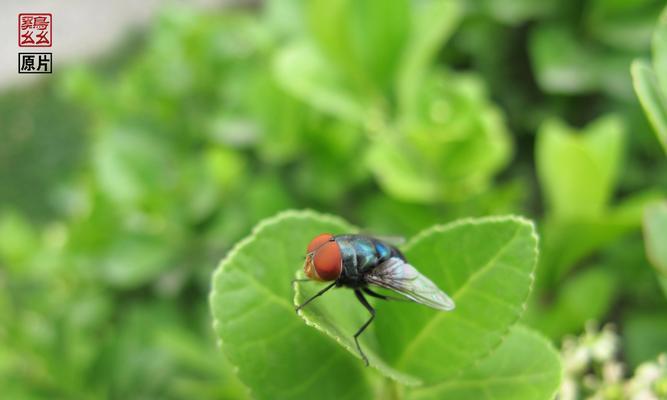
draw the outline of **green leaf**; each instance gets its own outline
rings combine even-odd
[[[231,123],[220,117],[221,125],[218,129],[222,132],[229,131],[227,142],[231,144],[246,141],[255,144],[263,160],[272,163],[284,163],[299,157],[303,151],[303,139],[304,123],[307,119],[310,111],[296,94],[279,85],[280,81],[274,78],[270,72],[276,73],[276,68],[265,68],[266,73],[256,73],[259,75],[253,85],[246,85],[248,107],[253,109],[252,118],[241,122],[231,119]],[[296,68],[304,66],[302,64],[297,64]],[[224,113],[230,113],[226,109]]]
[[[660,353],[664,353],[667,348],[667,335],[664,334],[667,330],[667,317],[663,310],[653,311],[642,311],[634,310],[625,314],[621,325],[623,330],[622,335],[624,354],[631,366],[636,366],[647,360],[656,358]]]
[[[171,263],[178,246],[168,241],[176,241],[175,239],[162,236],[142,234],[131,232],[118,232],[119,236],[111,244],[98,264],[99,273],[103,280],[114,287],[127,289],[136,288],[156,280],[159,275],[172,266]]]
[[[406,0],[393,0],[389,2],[382,0],[369,0],[361,2],[352,0],[341,0],[321,1],[313,0],[306,3],[306,13],[311,31],[318,47],[331,63],[344,73],[347,81],[352,82],[354,86],[365,92],[372,91],[382,93],[392,84],[396,74],[397,65],[406,42],[410,27],[410,2]]]
[[[351,290],[343,289],[330,291],[326,295],[326,300],[319,299],[301,310],[299,314],[307,324],[330,336],[349,352],[361,359],[352,335],[369,319],[370,314],[358,301]],[[417,385],[421,382],[416,378],[398,371],[391,367],[378,355],[379,350],[374,328],[371,324],[359,338],[360,344],[369,361],[369,365],[377,369],[386,376],[406,385]],[[308,282],[297,285],[293,304],[298,305],[303,303],[321,289],[325,285],[317,285],[313,282]],[[298,278],[304,278],[303,273],[299,273]]]
[[[667,6],[663,11],[653,34],[652,43],[653,61],[652,66],[642,60],[635,60],[632,65],[631,69],[634,88],[636,93],[649,120],[653,126],[665,152],[667,152]]]
[[[662,2],[650,0],[616,1],[604,0],[594,0],[587,4],[585,14],[588,29],[591,36],[608,46],[618,49],[622,49],[634,53],[644,49],[648,46],[658,15],[663,6]]]
[[[366,161],[384,191],[399,199],[414,202],[436,202],[443,199],[461,199],[486,188],[493,175],[506,165],[511,155],[512,147],[503,115],[490,101],[483,81],[474,74],[454,73],[442,69],[430,74],[420,87],[417,107],[413,113],[402,115],[397,132],[388,129],[370,145]]]
[[[445,182],[441,183],[430,166],[425,163],[418,150],[413,148],[399,138],[393,137],[384,137],[380,140],[376,140],[372,143],[366,155],[366,160],[378,183],[386,193],[400,200],[415,202],[434,202],[441,197],[441,185],[446,186]]]
[[[103,127],[92,148],[92,158],[94,171],[100,190],[117,203],[121,205],[135,204],[157,196],[165,191],[168,186],[168,178],[162,171],[169,170],[168,166],[173,155],[167,143],[143,130],[132,127],[118,126]]]
[[[353,228],[340,219],[307,211],[288,211],[260,223],[249,237],[239,243],[223,260],[214,275],[210,303],[214,320],[214,327],[226,356],[238,369],[238,375],[258,399],[339,398],[370,398],[370,389],[365,377],[363,363],[325,336],[306,326],[294,311],[291,281],[296,270],[302,267],[305,246],[316,235],[322,232],[346,232]]]
[[[316,45],[327,58],[345,74],[352,78],[356,82],[362,74],[347,33],[343,27],[346,24],[349,0],[333,0],[328,2],[316,1],[310,1],[304,3],[306,21]],[[345,31],[345,35],[341,34]]]
[[[645,243],[647,257],[651,263],[663,276],[667,277],[667,202],[652,205],[646,208],[644,215],[643,224],[644,239]]]
[[[445,226],[436,226],[417,235],[406,247],[404,253],[412,265],[452,296],[456,303],[456,309],[450,312],[442,312],[412,303],[382,302],[377,305],[376,332],[383,358],[399,370],[416,376],[429,383],[438,382],[454,376],[460,370],[487,355],[498,346],[509,329],[521,316],[532,284],[537,255],[537,237],[532,223],[521,217],[503,217],[462,220]]]
[[[440,48],[457,27],[462,16],[462,11],[459,2],[450,0],[438,1],[430,1],[415,3],[412,15],[412,31],[407,43],[402,61],[399,67],[398,85],[399,99],[402,103],[404,113],[410,113],[409,107],[416,102],[419,87],[430,68],[430,64]]]
[[[599,86],[600,77],[596,53],[586,46],[571,32],[566,27],[552,24],[541,24],[531,34],[529,47],[531,59],[539,86],[545,91],[550,93],[569,94],[583,93],[595,89]]]
[[[515,326],[499,348],[488,357],[471,367],[462,371],[459,375],[452,379],[426,388],[418,388],[408,392],[406,399],[411,400],[446,399],[467,400],[549,400],[554,398],[561,379],[561,369],[559,355],[548,340],[530,329],[520,326]]]
[[[641,60],[637,60],[633,62],[631,69],[634,88],[646,115],[655,130],[657,136],[665,151],[667,152],[667,101],[663,92],[660,91],[658,80],[654,71],[649,64]]]
[[[530,0],[484,0],[478,2],[470,3],[469,7],[479,7],[480,11],[484,12],[500,22],[511,25],[516,26],[527,20],[542,18],[554,12],[558,3],[554,0],[545,0],[537,2]]]
[[[548,218],[543,222],[542,231],[543,244],[537,283],[540,287],[546,285],[555,284],[563,277],[581,260],[595,251],[608,245],[624,235],[637,230],[641,225],[641,221],[644,208],[662,197],[660,191],[648,190],[628,197],[607,212],[595,218],[577,218],[564,220],[556,217]]]
[[[663,96],[667,95],[667,7],[665,7],[661,14],[657,25],[653,34],[652,41],[653,66],[659,85],[659,89]]]
[[[658,276],[658,278],[659,284],[665,296],[667,297],[667,276]]]
[[[8,271],[17,270],[21,270],[17,267],[34,255],[34,249],[39,247],[39,238],[37,234],[23,215],[12,211],[7,211],[3,210],[0,214],[0,236],[4,238],[0,243],[0,262],[6,267]]]
[[[579,134],[559,121],[553,120],[546,122],[539,130],[536,147],[537,170],[542,190],[553,216],[559,219],[571,219],[600,217],[605,212],[614,187],[620,160],[624,133],[621,120],[612,115],[596,120],[585,128],[583,134]]]
[[[365,113],[363,104],[357,98],[353,90],[347,87],[344,79],[319,54],[314,48],[306,43],[294,43],[279,52],[274,61],[274,74],[278,83],[289,93],[316,108],[351,122],[359,122],[363,120]]]
[[[601,321],[610,309],[616,297],[616,280],[605,265],[587,269],[578,273],[559,286],[555,299],[549,308],[544,307],[537,301],[531,303],[527,313],[522,321],[537,328],[541,332],[554,340],[558,340],[566,334],[575,334],[581,332],[589,320]],[[590,296],[593,292],[596,296]]]

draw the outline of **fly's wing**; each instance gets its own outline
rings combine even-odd
[[[397,247],[403,245],[406,241],[405,237],[401,236],[391,235],[383,235],[379,236],[375,235],[373,237],[383,242],[392,246]]]
[[[360,235],[375,239],[384,243],[391,246],[396,247],[403,245],[406,241],[405,237],[396,235],[378,235],[372,232],[361,231]]]
[[[393,257],[388,260],[380,264],[372,270],[367,273],[366,280],[370,283],[396,292],[411,300],[439,310],[448,311],[455,308],[454,301],[430,280],[419,272],[412,266],[401,259],[396,257]]]

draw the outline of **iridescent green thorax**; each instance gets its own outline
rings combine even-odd
[[[392,257],[398,257],[403,258],[402,254],[394,247],[376,239],[363,235],[341,235],[335,236],[335,240],[339,246],[342,257],[343,271],[342,275],[343,280],[355,280],[359,278],[361,274],[371,269]]]

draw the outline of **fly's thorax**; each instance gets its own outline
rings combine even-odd
[[[376,245],[376,240],[366,236],[360,235],[342,235],[334,237],[339,246],[341,252],[343,267],[343,273],[351,277],[357,276],[372,268],[382,261]]]
[[[374,244],[377,256],[381,262],[385,261],[392,257],[398,250],[391,246],[383,242],[376,239],[374,240]]]

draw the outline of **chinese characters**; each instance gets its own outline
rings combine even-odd
[[[18,42],[19,47],[52,47],[52,14],[48,13],[21,13],[18,17],[18,29],[19,33]]]
[[[52,73],[52,53],[19,53],[19,73]]]
[[[53,17],[51,13],[20,13],[18,16],[18,47],[52,47],[52,39]],[[48,52],[18,52],[18,74],[37,74],[52,73],[52,53]]]

